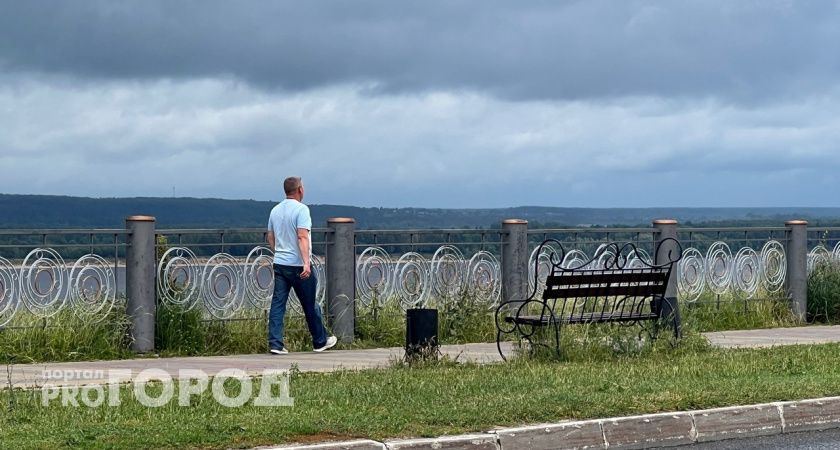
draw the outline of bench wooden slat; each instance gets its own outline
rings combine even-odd
[[[595,286],[552,288],[546,289],[543,293],[543,299],[585,298],[620,297],[626,296],[637,297],[648,297],[664,295],[666,287],[665,282],[659,284],[637,285],[620,285],[608,284]]]
[[[554,317],[556,321],[567,324],[584,323],[619,322],[626,322],[642,320],[652,320],[659,317],[655,313],[647,312],[640,313],[632,312],[626,312],[622,313],[618,312],[613,313],[609,312],[580,313],[559,317]],[[550,316],[529,315],[527,316],[509,316],[504,318],[505,322],[536,326],[544,326],[550,324]]]
[[[546,286],[558,286],[581,285],[596,283],[634,283],[665,282],[668,276],[668,271],[659,269],[631,269],[639,272],[629,270],[621,271],[617,271],[613,270],[605,271],[598,270],[569,272],[553,274],[549,275],[546,280]]]

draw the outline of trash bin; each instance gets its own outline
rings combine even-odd
[[[406,323],[406,345],[405,350],[407,358],[413,358],[420,357],[424,359],[431,356],[436,358],[438,350],[438,313],[437,309],[419,308],[407,310]]]

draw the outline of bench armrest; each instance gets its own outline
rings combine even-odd
[[[510,300],[502,303],[496,308],[495,319],[497,329],[505,333],[510,333],[517,330],[521,333],[525,334],[516,320],[509,324],[503,319],[510,317],[517,319],[528,314],[529,307],[536,305],[540,310],[540,317],[549,318],[551,323],[556,323],[556,318],[554,312],[548,302],[544,300],[531,298],[522,300]],[[533,333],[526,333],[529,335]]]

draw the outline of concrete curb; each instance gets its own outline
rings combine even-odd
[[[798,401],[780,402],[692,411],[611,418],[497,429],[481,434],[449,436],[429,439],[412,439],[377,441],[354,441],[298,446],[275,447],[271,449],[296,450],[462,450],[506,450],[619,449],[636,449],[685,445],[695,443],[797,432],[840,428],[840,396]]]
[[[385,450],[385,446],[380,442],[369,440],[355,440],[353,441],[346,441],[307,445],[290,445],[271,447],[261,447],[252,450]]]
[[[498,450],[497,438],[493,433],[483,434],[448,436],[430,439],[418,439],[386,441],[384,444],[388,450],[424,450],[428,449],[449,450]]]
[[[763,404],[753,406],[724,408],[694,412],[693,415],[695,425],[697,442],[705,442],[723,440],[733,438],[765,436],[783,433],[783,421],[779,404]]]

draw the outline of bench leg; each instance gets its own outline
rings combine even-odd
[[[540,347],[551,348],[553,343],[553,349],[555,354],[559,358],[561,354],[560,349],[560,329],[559,325],[556,326],[550,325],[544,331],[550,335],[544,337],[544,340],[539,340],[535,342],[532,338],[535,337],[536,332],[528,334],[520,332],[520,344],[523,340],[527,341],[529,348],[529,353],[533,356],[539,346]],[[504,361],[508,361],[508,358],[501,346],[502,340],[501,338],[503,334],[512,334],[510,333],[505,333],[500,330],[497,330],[496,340],[497,350]]]
[[[653,306],[655,311],[659,317],[657,321],[657,328],[661,323],[666,323],[672,330],[674,340],[682,338],[681,322],[681,318],[679,306],[677,298],[673,297],[669,297],[667,298],[660,298],[656,300]]]
[[[682,336],[680,310],[677,298],[663,298],[661,316],[668,318],[673,331],[673,335],[674,339],[680,339]]]
[[[501,330],[497,330],[497,335],[496,339],[497,349],[503,361],[507,361],[507,359],[504,354],[501,347],[501,338],[502,332]]]
[[[532,357],[536,354],[538,348],[542,347],[546,349],[553,350],[554,355],[559,359],[561,355],[560,337],[561,331],[559,323],[551,323],[538,329],[534,329],[532,333],[527,334],[523,333],[522,336],[528,343],[530,347],[529,351]]]
[[[657,340],[660,331],[664,328],[669,329],[671,335],[670,342],[671,347],[675,347],[682,336],[681,323],[681,319],[678,306],[675,298],[667,298],[659,301],[659,319],[655,320],[649,329],[643,325],[643,327],[648,333],[652,341]]]
[[[560,323],[555,323],[551,325],[554,331],[555,354],[558,359],[561,357],[560,344]]]

